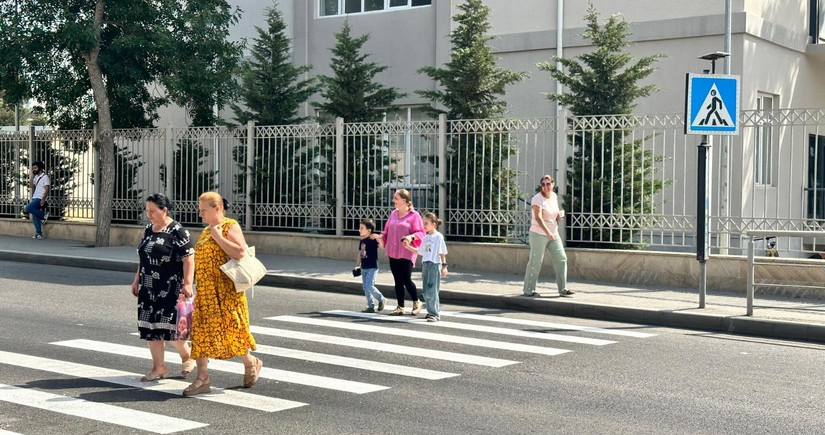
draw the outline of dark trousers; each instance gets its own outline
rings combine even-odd
[[[394,284],[398,307],[404,307],[404,295],[405,289],[409,294],[412,301],[418,301],[418,296],[417,289],[411,277],[413,267],[413,263],[409,260],[405,259],[399,259],[389,258],[389,263],[392,275],[394,280]]]

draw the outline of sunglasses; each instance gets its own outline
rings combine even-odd
[[[541,186],[550,186],[554,183],[552,182],[543,182],[542,181]]]

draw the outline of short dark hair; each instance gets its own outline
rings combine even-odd
[[[369,219],[363,219],[360,221],[360,225],[362,225],[366,228],[371,232],[375,232],[375,224],[373,220]]]
[[[45,165],[43,161],[38,160],[38,161],[33,162],[33,166],[37,166],[40,170],[45,170]]]
[[[172,201],[164,195],[159,193],[155,193],[146,198],[146,202],[151,202],[155,204],[159,208],[163,209],[172,210]]]

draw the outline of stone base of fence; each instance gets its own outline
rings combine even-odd
[[[694,254],[639,251],[583,249],[568,249],[568,278],[572,280],[597,281],[627,285],[697,289],[699,268]],[[805,287],[821,285],[825,280],[825,260],[771,258],[759,260],[770,263],[756,268],[756,282],[761,283],[757,290],[757,294],[778,295],[794,297],[825,298],[825,290]],[[352,260],[357,237],[289,233],[254,232],[244,232],[248,243],[262,253],[348,260]],[[453,270],[465,272],[479,271],[487,273],[523,274],[529,252],[527,245],[511,245],[488,243],[448,242],[449,250],[448,260]],[[713,256],[708,262],[708,289],[715,291],[737,292],[744,295],[747,282],[747,258],[743,256]],[[95,224],[83,222],[49,222],[47,232],[49,238],[73,240],[94,243]],[[111,246],[137,246],[142,234],[142,227],[126,225],[111,225]],[[0,234],[28,238],[32,232],[32,222],[22,219],[0,219]],[[545,279],[552,283],[553,270],[550,260],[546,258],[542,270]],[[771,287],[770,283],[795,285],[800,287]],[[200,228],[190,228],[193,237],[199,237]],[[809,267],[813,264],[823,267]]]

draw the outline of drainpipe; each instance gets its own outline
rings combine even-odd
[[[565,122],[562,115],[563,108],[557,99],[556,104],[556,122],[557,136],[555,153],[553,165],[553,176],[559,189],[559,194],[564,194],[566,187],[566,172],[559,169],[564,166],[560,162],[565,160],[566,141]],[[557,0],[556,46],[557,51],[556,56],[559,59],[563,58],[564,3],[564,0]],[[563,91],[562,84],[557,81],[556,86],[556,93],[560,95]],[[561,69],[562,65],[560,60],[557,60],[556,68]]]
[[[720,196],[719,215],[720,219],[726,219],[730,217],[730,148],[731,139],[730,136],[723,136],[721,141],[720,154]],[[725,21],[724,30],[723,51],[732,55],[731,48],[731,33],[732,23],[731,0],[725,0]],[[727,231],[723,231],[719,234],[719,238],[720,255],[727,255],[730,244],[730,235]],[[723,73],[727,75],[731,73],[731,56],[726,56],[723,60]]]

